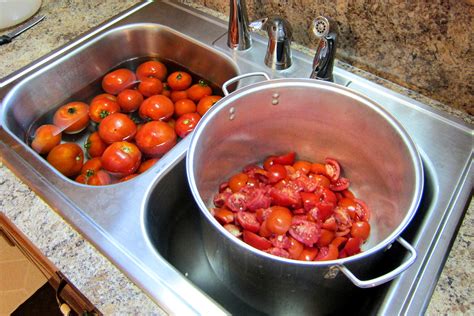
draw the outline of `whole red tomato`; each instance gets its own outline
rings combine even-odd
[[[166,79],[167,71],[167,70],[166,66],[162,63],[158,61],[148,61],[139,65],[136,71],[136,73],[138,80],[142,80],[145,78],[151,78],[149,77],[160,79],[158,80],[163,81]]]
[[[141,163],[139,168],[138,169],[137,173],[141,174],[142,173],[146,171],[151,168],[154,164],[155,164],[160,160],[157,158],[153,158],[146,160]]]
[[[84,156],[81,147],[74,143],[64,143],[56,146],[50,151],[47,157],[47,161],[61,173],[68,177],[73,177],[79,174],[83,165]]]
[[[199,80],[198,82],[187,89],[187,97],[195,102],[199,101],[206,96],[208,96],[212,95],[212,90],[210,86],[204,81],[203,80]]]
[[[135,136],[137,128],[135,123],[126,114],[120,113],[115,113],[110,115],[103,119],[99,126],[98,132],[101,139],[105,142],[110,144],[114,142],[131,140]]]
[[[176,134],[180,137],[183,138],[193,131],[196,126],[198,123],[201,117],[200,115],[194,112],[195,113],[187,113],[182,115],[176,120],[175,127]]]
[[[128,69],[124,68],[120,68],[105,75],[102,81],[102,87],[104,91],[110,94],[116,95],[125,89],[133,86],[136,82],[136,78],[135,73]]]
[[[168,84],[171,89],[174,90],[178,91],[185,90],[190,86],[192,82],[192,78],[190,74],[186,72],[182,71],[176,71],[178,72],[174,72],[168,76],[167,81]]]
[[[138,86],[138,90],[143,96],[148,97],[159,94],[163,91],[163,86],[162,82],[158,79],[151,77],[149,78],[143,78],[139,84]]]
[[[139,116],[143,119],[148,119],[157,121],[160,120],[167,120],[173,115],[174,111],[174,105],[172,101],[167,97],[163,95],[153,95],[145,100],[141,105],[139,109]]]
[[[47,154],[50,150],[61,142],[61,136],[62,136],[60,128],[54,125],[50,124],[46,124],[40,126],[36,131],[34,137],[32,141],[31,146],[34,150],[40,154]]]
[[[106,97],[102,97],[91,102],[89,109],[89,116],[91,120],[99,124],[103,119],[109,115],[120,111],[120,107],[118,103]]]
[[[87,104],[82,102],[71,102],[67,104],[60,107],[55,113],[53,117],[53,124],[60,128],[64,133],[71,134],[79,133],[86,128],[89,122],[89,117],[88,112],[89,108]]]
[[[103,154],[101,158],[103,168],[113,174],[117,176],[122,177],[129,175],[135,172],[138,168],[140,164],[142,155],[140,151],[137,146],[132,143],[123,141],[113,143],[107,147]]]
[[[122,111],[123,112],[127,113],[137,111],[144,99],[142,94],[139,91],[131,89],[125,89],[118,94],[117,98],[117,102],[119,105]]]
[[[90,134],[86,141],[84,145],[84,147],[86,150],[87,155],[92,158],[96,157],[100,157],[104,151],[106,149],[107,145],[100,137],[98,132],[92,132],[94,133]]]
[[[144,154],[154,157],[159,157],[163,155],[167,152],[176,144],[177,138],[176,134],[174,130],[168,123],[159,121],[151,121],[143,125],[137,133],[135,139],[137,145]]]
[[[200,100],[197,106],[197,112],[202,116],[218,101],[223,97],[216,95],[209,95],[211,96],[206,96],[200,99]]]

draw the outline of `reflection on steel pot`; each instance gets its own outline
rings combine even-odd
[[[399,236],[414,216],[421,198],[423,186],[423,171],[421,159],[413,142],[401,125],[385,110],[367,98],[348,89],[331,83],[308,79],[277,79],[249,85],[224,97],[204,116],[193,134],[187,157],[187,174],[191,190],[202,214],[203,240],[209,262],[219,277],[237,295],[249,303],[269,314],[301,313],[312,314],[319,312],[330,313],[337,311],[335,297],[352,288],[352,283],[359,287],[373,287],[392,280],[410,266],[416,258],[416,251]],[[301,160],[322,161],[328,156],[337,158],[344,168],[345,177],[351,178],[351,190],[371,207],[371,234],[361,253],[351,257],[323,262],[305,262],[276,257],[257,250],[231,235],[214,219],[209,210],[220,183],[250,163],[260,163],[266,156],[295,150]],[[387,272],[374,276],[370,274],[379,259],[395,241],[407,249],[409,254],[405,260]],[[241,79],[244,75],[230,80],[224,87],[224,91],[231,82]],[[354,275],[370,276],[363,281]]]

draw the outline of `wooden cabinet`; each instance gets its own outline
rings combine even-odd
[[[49,282],[56,292],[56,297],[58,301],[58,305],[62,305],[61,310],[65,315],[70,309],[70,315],[100,315],[100,313],[65,277],[26,237],[1,211],[0,214],[0,238],[4,237],[8,243],[12,244],[18,247],[21,252],[45,275]]]

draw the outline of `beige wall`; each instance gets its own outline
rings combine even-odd
[[[474,6],[468,4],[469,0],[308,0],[290,0],[282,1],[246,0],[250,20],[272,15],[282,16],[289,20],[293,28],[294,41],[314,49],[316,42],[310,30],[312,19],[319,15],[328,15],[338,21],[340,33],[337,58],[359,68],[363,69],[406,87],[448,105],[474,115],[474,22]],[[227,0],[187,0],[193,2],[227,14],[229,4]]]

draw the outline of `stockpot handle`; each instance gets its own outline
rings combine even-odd
[[[243,74],[232,78],[228,80],[222,85],[222,89],[224,93],[224,94],[226,97],[229,93],[227,87],[231,84],[241,80],[242,79],[249,77],[257,76],[261,76],[265,77],[266,80],[270,80],[270,78],[266,73],[262,72],[253,72],[251,73]]]
[[[337,266],[345,275],[348,278],[353,282],[353,284],[360,288],[369,288],[373,287],[378,286],[392,280],[412,265],[416,259],[417,255],[416,250],[406,241],[398,236],[397,241],[411,253],[410,257],[403,263],[398,267],[392,271],[382,276],[373,279],[367,280],[361,280],[354,275],[349,269],[342,265]]]

